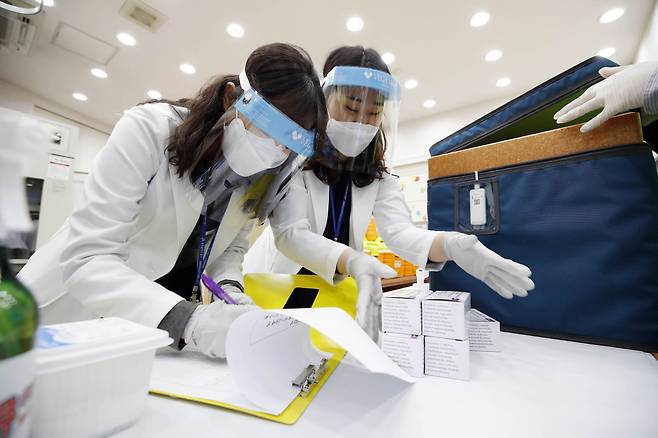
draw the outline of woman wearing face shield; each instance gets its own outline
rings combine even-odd
[[[329,55],[323,69],[324,78],[323,85],[329,117],[327,135],[332,147],[321,149],[302,174],[305,193],[291,192],[280,208],[295,206],[298,215],[303,216],[311,230],[331,240],[345,244],[353,250],[341,252],[337,261],[338,271],[353,275],[359,284],[359,301],[357,305],[357,319],[372,338],[377,338],[380,327],[381,278],[395,273],[386,270],[372,258],[362,253],[363,239],[370,219],[373,215],[379,231],[387,245],[394,253],[420,267],[440,269],[446,261],[452,260],[468,273],[483,281],[504,298],[523,297],[534,287],[527,267],[499,256],[482,245],[475,236],[458,233],[423,230],[414,226],[397,179],[388,172],[385,160],[386,150],[391,148],[395,139],[400,98],[400,87],[377,52],[360,46],[338,48]],[[301,265],[324,277],[323,267],[313,262],[313,252],[323,251],[317,247],[310,250],[301,246],[292,233],[280,233],[273,227],[274,233],[264,232],[246,256],[245,272],[305,273]],[[306,200],[292,199],[295,195]],[[273,241],[283,254],[274,248]]]
[[[101,151],[85,184],[83,204],[32,258],[18,276],[35,292],[45,324],[114,315],[168,331],[178,349],[188,344],[212,357],[224,356],[225,337],[231,321],[252,308],[251,300],[242,293],[242,257],[248,246],[247,237],[257,219],[266,217],[287,190],[289,182],[315,150],[326,123],[326,109],[321,86],[309,56],[302,49],[284,44],[271,44],[255,50],[247,60],[242,74],[213,79],[193,98],[170,101],[154,101],[129,109],[116,125],[105,147]],[[205,306],[198,303],[201,281],[222,297]]]

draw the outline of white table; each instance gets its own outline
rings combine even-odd
[[[149,395],[146,410],[140,421],[115,436],[124,438],[133,437],[300,437],[311,438],[334,437],[573,437],[658,438],[658,361],[650,354],[620,349],[513,334],[502,333],[503,353],[471,353],[471,381],[465,382],[426,376],[414,385],[405,385],[390,378],[371,374],[346,364],[340,365],[298,422],[291,427],[222,409]]]

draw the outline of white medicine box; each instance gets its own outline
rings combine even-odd
[[[464,380],[469,380],[470,371],[469,352],[469,340],[463,340],[447,339],[425,336],[425,375]]]
[[[410,375],[416,377],[422,377],[424,372],[424,341],[423,336],[392,333],[384,333],[382,336],[382,350],[389,358]]]
[[[397,333],[411,335],[418,335],[422,334],[421,319],[421,299],[430,293],[425,287],[418,288],[415,284],[414,286],[384,293],[382,300],[382,328],[384,332]]]
[[[422,298],[422,333],[427,336],[437,337],[451,339],[468,340],[468,314],[470,310],[470,294],[465,292],[451,291],[435,291]]]
[[[469,339],[471,351],[481,351],[494,352],[501,351],[500,338],[500,323],[487,315],[475,309],[471,309],[469,315]]]

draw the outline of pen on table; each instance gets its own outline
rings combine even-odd
[[[209,277],[205,274],[201,274],[201,280],[203,283],[213,295],[228,304],[237,304],[237,302],[222,288]]]

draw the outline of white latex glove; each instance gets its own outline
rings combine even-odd
[[[523,265],[502,257],[484,246],[475,236],[456,232],[444,232],[444,246],[445,254],[466,272],[476,278],[482,281],[504,298],[511,299],[514,295],[525,298],[530,290],[534,289],[534,284],[530,278],[531,270]]]
[[[252,310],[260,308],[253,305],[235,305],[227,304],[222,301],[216,301],[210,304],[198,306],[192,314],[184,330],[184,339],[189,348],[201,352],[210,357],[215,358],[224,358],[226,337],[231,323],[241,315]]]
[[[240,289],[235,286],[230,284],[221,285],[222,289],[239,305],[253,305],[255,304],[252,298],[246,294],[241,291]],[[212,302],[220,299],[211,294]]]
[[[356,308],[356,321],[371,338],[376,342],[378,341],[379,333],[381,326],[381,309],[382,293],[381,278],[393,278],[397,275],[396,271],[380,262],[376,259],[364,253],[354,251],[349,257],[346,262],[346,272],[356,280],[358,289],[358,296]]]
[[[581,127],[581,132],[587,132],[596,128],[615,115],[626,111],[643,107],[645,89],[652,73],[658,69],[658,62],[646,62],[631,65],[615,67],[606,67],[599,70],[599,74],[606,79],[588,88],[585,93],[564,107],[554,115],[554,119],[559,123],[569,122],[597,109],[603,108],[602,112]]]

